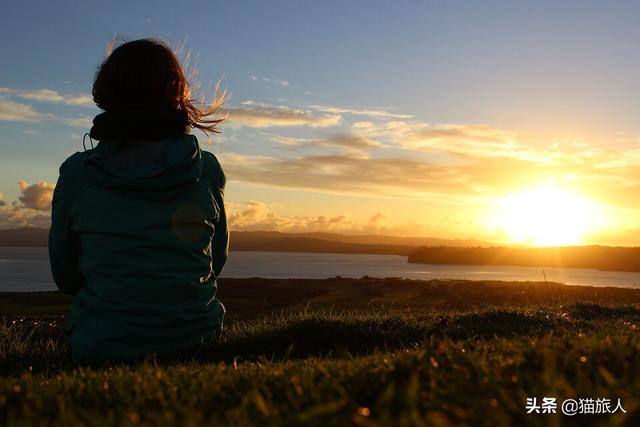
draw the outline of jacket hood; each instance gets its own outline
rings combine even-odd
[[[128,194],[137,197],[153,200],[163,200],[170,199],[178,195],[185,185],[199,181],[202,173],[203,158],[196,136],[185,134],[180,136],[149,142],[157,147],[167,147],[164,151],[164,159],[157,162],[146,162],[136,166],[123,166],[113,162],[113,157],[127,151],[126,144],[137,144],[136,142],[117,140],[104,140],[99,142],[86,159],[84,165],[88,179],[94,184],[111,190]]]

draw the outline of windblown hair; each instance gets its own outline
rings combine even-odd
[[[227,98],[226,91],[220,94],[217,85],[214,98],[208,105],[198,106],[191,98],[190,86],[177,57],[168,45],[158,40],[148,38],[126,42],[113,49],[97,70],[92,91],[94,101],[98,107],[107,112],[120,109],[129,109],[137,107],[154,107],[184,110],[187,114],[189,126],[203,131],[208,134],[221,132],[216,128],[226,117],[217,114]]]

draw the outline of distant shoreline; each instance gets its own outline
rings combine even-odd
[[[526,267],[555,268],[585,268],[611,272],[640,272],[640,248],[626,247],[591,246],[575,246],[573,247],[524,248],[493,247],[485,248],[422,247],[411,253],[408,257],[408,262],[415,264],[435,264],[513,266]]]

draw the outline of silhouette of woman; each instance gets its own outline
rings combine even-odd
[[[53,198],[52,221],[49,238],[50,263],[55,282],[62,292],[73,295],[68,331],[72,358],[78,362],[106,359],[126,361],[146,354],[176,351],[220,336],[225,308],[216,298],[217,280],[227,258],[229,237],[223,200],[225,176],[215,155],[201,150],[195,136],[188,134],[191,127],[215,133],[223,118],[216,116],[226,96],[219,96],[206,108],[196,107],[190,100],[189,86],[176,55],[163,43],[150,38],[125,43],[114,49],[98,69],[93,86],[93,101],[104,111],[94,118],[90,136],[99,141],[95,148],[73,154],[62,165]]]

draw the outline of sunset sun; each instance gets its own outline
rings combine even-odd
[[[495,227],[505,233],[510,243],[521,243],[542,246],[576,245],[583,244],[585,235],[599,227],[602,223],[602,219],[598,212],[598,206],[593,202],[576,194],[564,189],[544,186],[526,190],[508,195],[501,200],[493,219]]]

